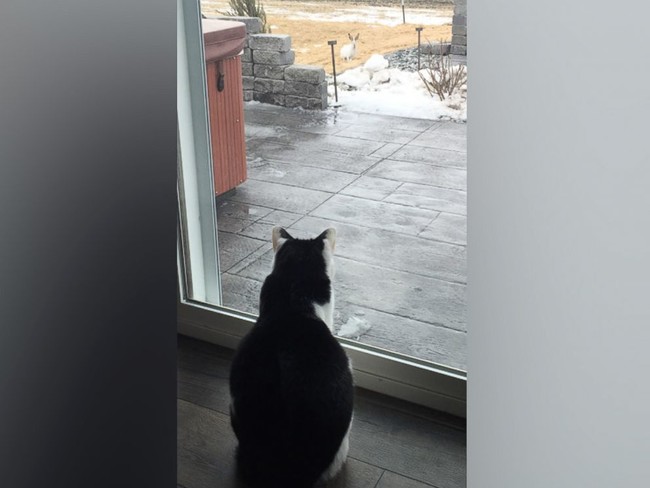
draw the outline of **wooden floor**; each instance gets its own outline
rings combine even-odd
[[[345,467],[338,478],[328,484],[326,488],[423,488],[432,487],[445,488],[464,487],[466,483],[466,433],[464,420],[357,388],[355,399],[355,414],[351,433],[349,457]],[[236,445],[236,440],[230,426],[228,380],[232,351],[179,335],[178,349],[178,486],[185,488],[244,488],[236,479],[233,453]]]

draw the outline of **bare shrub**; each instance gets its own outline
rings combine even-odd
[[[262,23],[262,33],[270,33],[271,29],[267,24],[266,14],[263,5],[257,0],[229,0],[230,10],[225,13],[226,15],[231,16],[258,17]]]
[[[455,92],[460,90],[462,86],[466,84],[467,80],[467,68],[463,65],[453,65],[451,55],[434,54],[429,56],[428,64],[419,74],[431,96],[437,96],[442,101],[452,96]]]

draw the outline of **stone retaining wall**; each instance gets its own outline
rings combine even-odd
[[[453,21],[452,26],[452,31],[451,54],[462,55],[467,55],[467,0],[455,0]]]
[[[314,66],[294,64],[296,54],[291,48],[291,36],[281,34],[261,34],[261,19],[252,17],[212,17],[224,20],[232,20],[242,22],[246,25],[247,37],[242,57],[242,66],[244,101],[254,101],[290,107],[300,107],[313,110],[327,109],[327,86],[324,69]]]

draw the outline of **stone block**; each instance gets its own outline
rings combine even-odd
[[[327,96],[319,99],[313,98],[300,97],[288,95],[285,98],[285,106],[292,108],[298,108],[298,107],[309,110],[322,110],[327,108],[328,104],[327,100]]]
[[[261,78],[255,78],[254,86],[254,90],[257,92],[279,94],[283,94],[285,91],[285,82],[282,80],[265,79]]]
[[[272,79],[284,79],[285,68],[291,65],[275,65],[255,64],[253,68],[254,76],[256,77]]]
[[[273,93],[267,93],[255,91],[253,93],[253,99],[262,103],[266,103],[271,104],[285,106],[285,97],[283,94]]]
[[[454,55],[467,55],[467,46],[453,45],[451,48],[451,54]]]
[[[286,69],[284,74],[286,81],[291,81],[304,82],[314,84],[322,83],[325,79],[325,73],[324,69],[316,66],[304,65],[292,65]]]
[[[249,47],[254,50],[262,50],[284,52],[290,51],[291,47],[291,36],[284,34],[255,34],[249,36]]]
[[[451,25],[461,25],[466,26],[467,24],[467,16],[462,14],[457,14],[453,16],[452,20],[453,24]]]
[[[245,76],[254,76],[253,69],[253,63],[242,62],[242,75]]]
[[[291,50],[291,51],[282,52],[265,50],[253,49],[253,62],[255,63],[271,65],[284,65],[293,64],[295,57],[295,52]]]
[[[246,101],[252,101],[254,92],[253,90],[243,90],[243,100]]]
[[[253,59],[252,58],[252,50],[249,48],[245,47],[242,54],[241,58],[242,62],[251,63],[252,63]]]
[[[456,35],[465,36],[467,35],[467,27],[464,25],[453,25],[452,28],[452,35]]]
[[[243,90],[253,90],[254,86],[255,78],[251,76],[243,76],[242,79]]]
[[[232,16],[206,16],[209,18],[213,18],[223,20],[228,20],[241,22],[246,25],[246,30],[248,34],[256,34],[262,32],[262,22],[260,18],[254,17]]]
[[[452,37],[452,45],[459,45],[466,46],[467,42],[467,37],[465,36],[461,36],[455,35],[453,36]]]
[[[454,13],[466,15],[467,13],[467,0],[454,0],[453,5],[454,3]]]
[[[327,91],[327,84],[324,82],[318,84],[314,84],[296,81],[285,81],[285,94],[301,97],[310,98],[321,98],[323,91]]]

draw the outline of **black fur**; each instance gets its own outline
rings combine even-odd
[[[239,441],[237,456],[238,471],[242,479],[253,487],[276,488],[306,488],[312,486],[333,461],[351,421],[353,404],[353,387],[346,354],[325,323],[315,315],[312,302],[325,303],[330,300],[331,284],[327,275],[323,255],[324,235],[312,240],[294,239],[285,231],[279,235],[288,240],[276,252],[274,268],[262,287],[259,319],[251,331],[242,341],[232,363],[230,387],[234,410],[231,416],[232,427]]]

